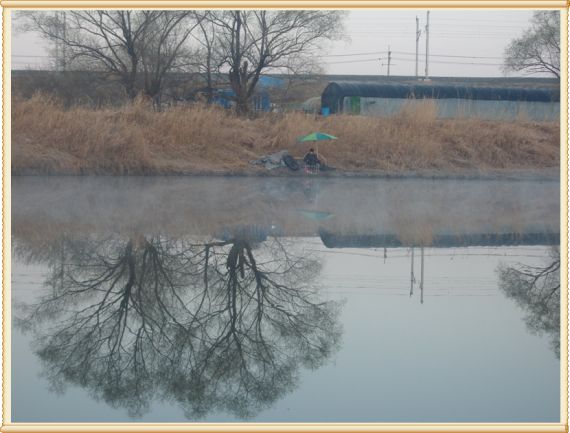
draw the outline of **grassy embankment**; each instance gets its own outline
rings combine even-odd
[[[437,120],[434,105],[427,102],[418,108],[409,107],[393,118],[372,118],[360,116],[334,116],[321,119],[299,113],[265,115],[253,120],[240,118],[216,107],[197,106],[177,107],[159,113],[140,103],[120,108],[93,109],[82,107],[66,109],[48,96],[36,96],[27,100],[12,100],[12,173],[79,174],[158,174],[226,172],[237,173],[266,172],[261,168],[251,166],[248,161],[285,148],[295,157],[302,157],[310,145],[296,142],[297,137],[317,130],[337,135],[339,140],[321,143],[319,149],[329,164],[342,171],[370,172],[376,170],[395,172],[424,170],[456,173],[473,170],[493,171],[554,168],[559,166],[560,130],[558,122],[532,122],[522,119],[512,122],[488,121],[473,119]]]

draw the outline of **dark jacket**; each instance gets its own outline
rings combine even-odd
[[[304,161],[306,165],[311,166],[320,165],[320,162],[318,158],[315,153],[310,152],[306,154],[303,160]]]

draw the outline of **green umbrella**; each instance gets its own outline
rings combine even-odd
[[[332,135],[320,132],[315,132],[305,136],[299,137],[298,140],[300,142],[313,142],[311,141],[317,142],[316,147],[316,152],[318,156],[318,141],[329,140],[334,140],[338,138]]]

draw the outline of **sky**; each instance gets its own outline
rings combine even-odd
[[[436,9],[430,11],[429,24],[429,63],[428,72],[430,76],[504,76],[501,68],[503,52],[511,40],[522,35],[524,29],[528,27],[533,11],[505,10],[444,10]],[[425,32],[427,10],[353,10],[345,23],[345,33],[351,39],[332,44],[330,51],[323,56],[327,71],[332,74],[387,74],[388,51],[391,50],[390,75],[415,75],[416,27],[416,17],[418,17],[420,30],[418,71],[420,76],[425,74],[426,37]]]
[[[425,76],[426,33],[426,10],[388,10],[361,9],[349,11],[345,22],[345,36],[340,40],[327,43],[321,51],[322,67],[325,73],[348,75],[388,75],[388,51],[390,51],[390,75],[415,76],[416,20],[418,16],[420,30],[418,71],[420,76]],[[532,16],[531,10],[447,10],[435,9],[430,11],[429,24],[429,76],[457,76],[488,77],[505,76],[501,68],[503,52],[511,40],[522,35]],[[12,46],[12,69],[28,69],[45,68],[50,64],[49,45],[34,34],[13,31]],[[14,18],[13,26],[18,22]]]

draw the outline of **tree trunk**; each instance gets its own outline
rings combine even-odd
[[[240,115],[247,115],[249,111],[249,107],[247,95],[245,92],[239,92],[241,93],[236,95],[236,112]]]
[[[230,83],[235,95],[236,111],[238,115],[246,115],[249,111],[249,103],[248,80],[247,73],[248,63],[246,60],[241,67],[236,70],[230,71]]]
[[[137,91],[135,85],[133,81],[128,81],[124,83],[124,85],[126,94],[130,101],[134,101],[137,95]]]
[[[153,109],[156,111],[160,111],[161,107],[161,95],[162,85],[160,80],[155,80],[145,81],[145,95],[149,97],[152,101]]]
[[[213,84],[211,68],[211,61],[212,51],[210,47],[209,46],[207,52],[206,66],[206,70],[207,92],[207,101],[208,103],[212,103],[214,96]]]

